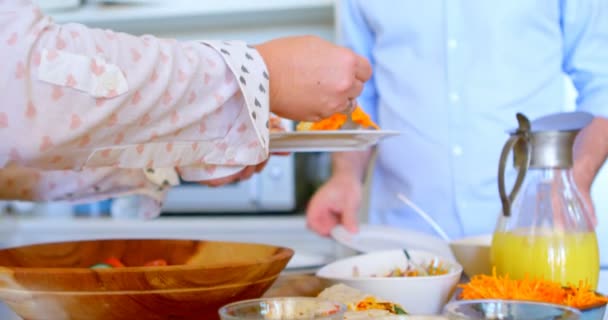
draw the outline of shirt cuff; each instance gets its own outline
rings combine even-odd
[[[205,44],[219,51],[230,69],[234,73],[245,100],[250,118],[253,122],[258,139],[265,152],[268,153],[269,146],[269,77],[267,69],[263,59],[256,49],[241,41],[201,41]]]

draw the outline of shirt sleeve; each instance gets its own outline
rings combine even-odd
[[[32,168],[9,166],[0,170],[0,198],[5,199],[29,201],[63,201],[75,204],[99,201],[103,199],[134,195],[138,197],[138,205],[132,209],[134,214],[142,218],[152,218],[158,216],[161,212],[169,181],[157,184],[146,177],[141,169],[89,168],[81,171],[65,170],[40,170]]]
[[[179,167],[184,179],[214,179],[239,171],[245,166],[258,164],[268,158],[268,97],[269,79],[263,59],[254,48],[238,41],[197,41],[181,42],[149,36],[138,37],[109,30],[91,29],[79,24],[56,24],[29,1],[0,1],[0,56],[7,71],[0,75],[0,86],[4,101],[0,114],[0,167],[6,172],[20,168],[28,168],[38,176],[45,170],[49,180],[69,178],[79,178],[92,188],[102,171],[105,180],[135,175],[150,183],[143,184],[141,179],[120,180],[101,195],[107,197],[129,193],[146,194],[147,190],[163,187],[165,181],[176,184],[175,168]],[[50,192],[47,187],[32,193],[33,198],[58,199],[57,193],[42,196],[41,191]],[[35,189],[33,185],[21,189]]]
[[[564,44],[564,56],[563,69],[571,78],[578,92],[577,103],[577,108],[582,111],[586,111],[601,116],[608,117],[608,62],[607,58],[608,46],[608,1],[602,0],[588,0],[584,1],[572,0],[561,0],[561,6],[562,24]]]
[[[338,26],[337,34],[338,42],[342,45],[351,49],[368,60],[374,68],[373,46],[374,40],[374,34],[366,19],[364,12],[361,7],[363,1],[353,0],[340,0],[336,2]],[[374,76],[372,74],[372,78],[364,84],[364,88],[361,94],[357,99],[359,104],[374,121],[378,124],[378,112],[377,108],[378,102],[378,98]]]
[[[243,166],[257,164],[266,156],[268,148],[268,131],[265,124],[268,119],[268,81],[263,61],[254,49],[237,42],[180,42],[155,38],[150,36],[137,37],[107,30],[90,29],[78,24],[56,25],[33,5],[25,3],[4,16],[2,51],[3,61],[10,71],[3,90],[4,99],[10,101],[10,107],[3,110],[0,134],[5,162],[12,161],[20,165],[45,169],[67,169],[114,166],[120,168],[167,167],[201,165]],[[223,150],[228,148],[239,149],[250,146],[241,156],[229,157]]]

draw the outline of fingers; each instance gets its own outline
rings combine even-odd
[[[271,116],[269,120],[269,131],[272,132],[284,132],[285,130],[281,121],[281,119],[275,116]]]
[[[258,172],[256,166],[249,166],[242,170],[238,178],[238,180],[246,180],[250,178],[254,173]]]
[[[364,86],[364,82],[363,82],[359,80],[355,80],[350,89],[348,93],[348,97],[352,99],[356,99],[361,93],[363,90]]]
[[[270,154],[274,156],[287,156],[291,154],[290,152],[271,152]]]
[[[347,201],[344,206],[343,212],[342,210],[341,215],[341,223],[346,229],[348,231],[355,234],[358,230],[358,218],[359,208],[357,204],[353,201]]]
[[[353,99],[351,98],[349,98],[342,112],[343,114],[347,114],[347,115],[351,113],[351,112],[355,107],[355,103]]]
[[[336,193],[328,188],[322,188],[319,192],[315,194],[311,200],[306,213],[308,228],[320,235],[325,237],[330,235],[332,230],[341,223],[350,232],[357,232],[358,227],[357,222],[358,206],[356,201],[335,201],[341,197],[336,197]]]
[[[242,171],[236,173],[232,175],[221,178],[198,182],[201,184],[206,185],[212,187],[217,187],[233,182],[237,180],[241,174]]]
[[[340,222],[334,212],[332,205],[333,201],[330,193],[327,187],[322,187],[318,192],[314,194],[310,201],[306,211],[307,227],[311,230],[322,236],[329,236],[331,230]]]
[[[307,211],[307,225],[309,229],[313,231],[322,236],[326,237],[330,235],[331,231],[334,227],[338,225],[339,221],[338,217],[329,207],[317,206],[310,206]]]
[[[595,207],[589,193],[587,193],[587,194],[583,196],[584,200],[586,203],[588,209],[588,213],[589,217],[588,218],[591,223],[593,227],[597,227],[598,222],[596,213],[595,212]]]
[[[258,173],[262,171],[266,166],[269,160],[270,159],[268,159],[263,162],[255,166],[255,172]]]
[[[216,179],[201,181],[198,183],[211,187],[219,187],[231,183],[238,181],[245,180],[249,179],[254,174],[262,170],[266,163],[265,162],[261,164],[256,166],[247,166],[242,170],[232,175]]]
[[[371,78],[372,74],[372,69],[371,65],[368,60],[363,57],[359,56],[358,57],[355,67],[355,76],[359,81],[364,82],[365,82]]]

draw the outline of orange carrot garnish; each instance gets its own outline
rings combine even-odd
[[[344,124],[347,120],[347,115],[338,113],[333,115],[329,117],[313,123],[310,126],[307,130],[339,130]],[[351,118],[353,122],[361,126],[366,129],[372,128],[379,129],[379,127],[373,122],[369,116],[361,107],[357,106],[351,114]]]
[[[495,267],[491,276],[485,275],[477,275],[472,278],[470,282],[459,286],[462,290],[459,298],[464,300],[475,299],[493,299],[518,300],[550,303],[563,305],[580,309],[586,309],[602,305],[608,303],[608,297],[602,296],[591,290],[588,283],[581,281],[578,286],[570,285],[564,287],[559,283],[542,279],[533,279],[527,278],[520,280],[510,279],[508,275],[502,276],[497,276]]]
[[[365,113],[363,109],[358,106],[353,110],[353,111],[351,115],[353,122],[357,123],[365,128],[373,128],[379,130],[379,128],[372,120],[370,116],[366,113]]]

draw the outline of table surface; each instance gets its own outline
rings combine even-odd
[[[295,296],[314,297],[318,295],[321,291],[329,286],[326,282],[312,274],[282,274],[276,281],[270,289],[266,292],[265,297],[291,297]]]
[[[264,296],[267,297],[290,297],[297,296],[314,297],[318,295],[321,291],[330,285],[323,280],[317,277],[313,274],[303,273],[296,273],[292,274],[282,274]],[[458,290],[456,290],[451,300],[454,300],[458,294]],[[462,283],[469,281],[465,276],[461,281]],[[608,312],[606,312],[603,319],[608,320]]]

